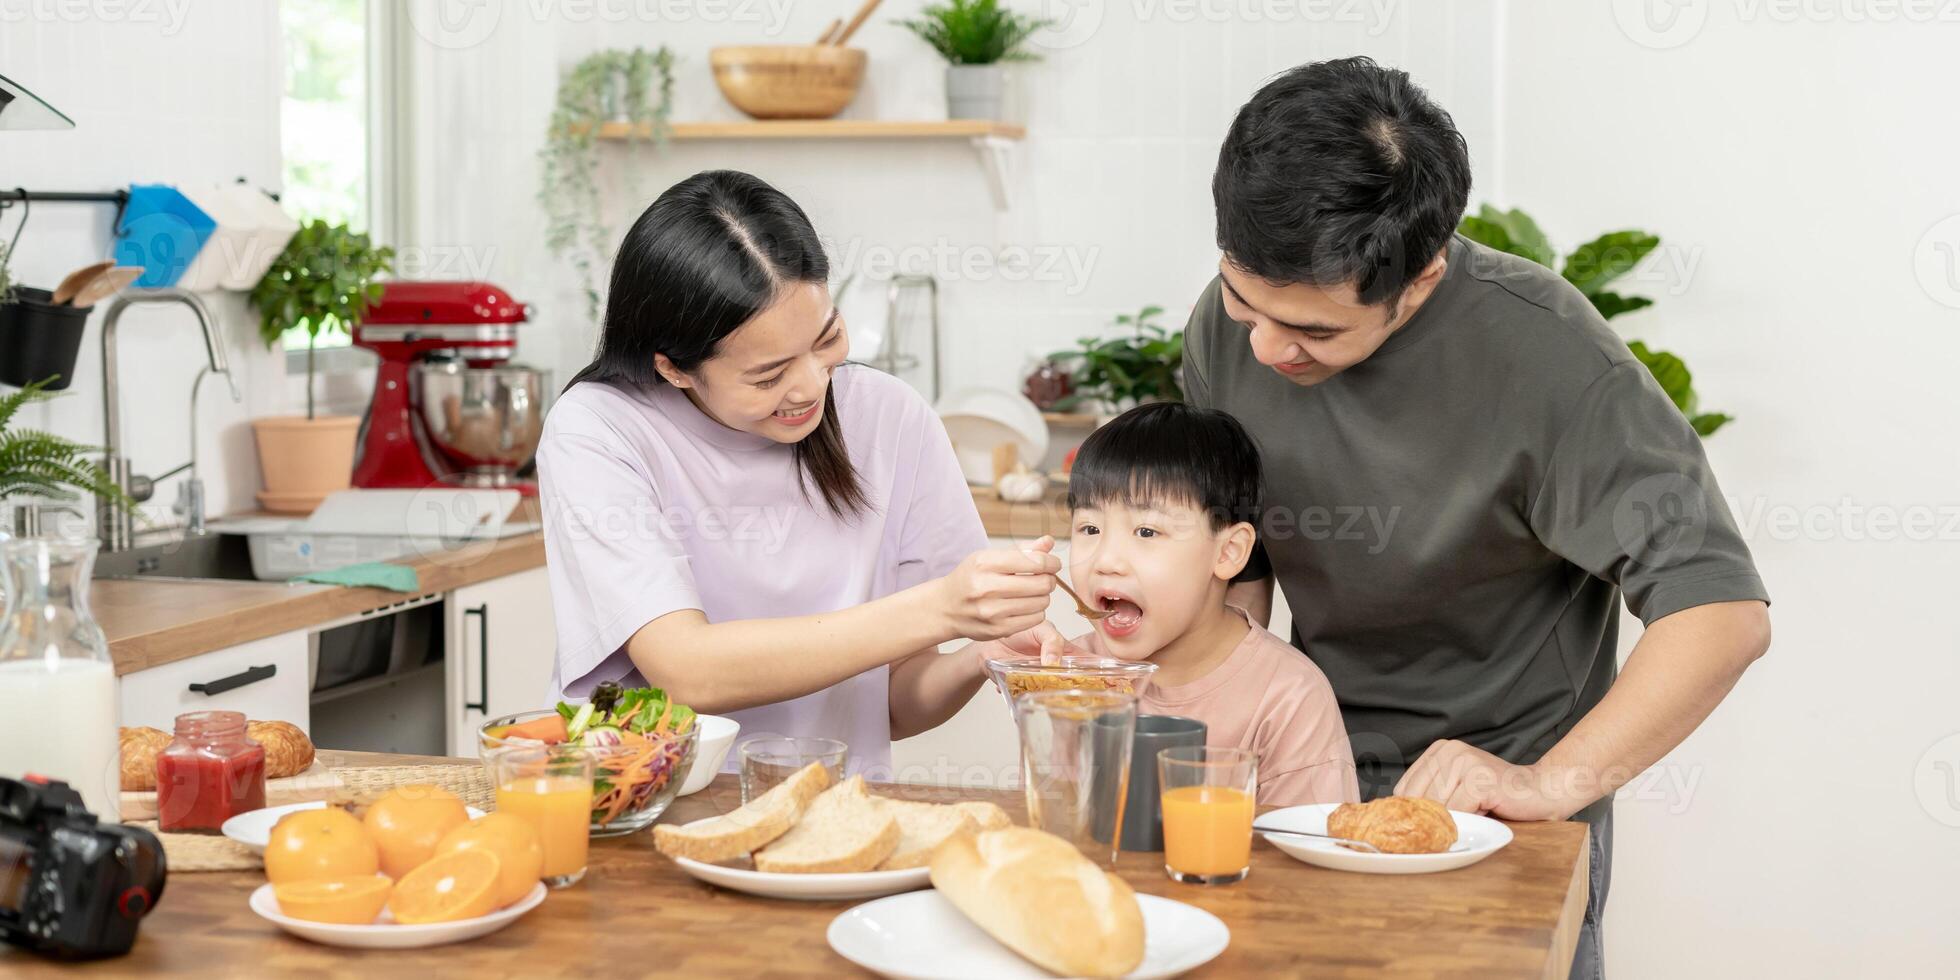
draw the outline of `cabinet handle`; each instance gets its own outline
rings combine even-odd
[[[195,682],[188,685],[189,691],[209,696],[214,696],[271,678],[276,675],[276,665],[264,665],[251,668],[236,674],[208,682]]]
[[[476,710],[488,714],[488,627],[487,604],[464,610],[464,616],[476,616],[479,621],[479,700],[474,702],[465,701],[465,710]]]

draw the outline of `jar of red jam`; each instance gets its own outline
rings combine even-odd
[[[181,714],[175,721],[175,739],[158,755],[157,766],[159,829],[166,831],[202,829],[216,830],[233,815],[265,807],[265,755],[263,747],[247,735],[245,714],[232,711],[209,711]]]

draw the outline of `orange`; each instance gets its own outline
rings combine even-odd
[[[264,852],[267,879],[275,885],[301,881],[372,876],[379,870],[379,855],[376,845],[360,822],[345,810],[335,807],[297,811],[281,818],[274,826]]]
[[[433,857],[438,844],[446,834],[470,821],[462,800],[446,790],[431,785],[409,785],[390,790],[368,808],[365,818],[365,827],[379,849],[381,871],[398,881],[414,868]]]
[[[272,886],[281,913],[290,917],[315,922],[355,925],[372,924],[387,904],[393,885],[387,878],[371,874],[364,876],[288,882]]]
[[[492,813],[451,831],[439,842],[437,856],[470,849],[483,849],[498,856],[501,866],[497,904],[501,908],[519,901],[535,888],[542,874],[544,851],[538,834],[530,823],[511,814]]]
[[[457,921],[486,915],[496,909],[501,865],[496,855],[487,849],[473,848],[434,857],[398,881],[387,903],[397,922],[404,924],[424,924]]]

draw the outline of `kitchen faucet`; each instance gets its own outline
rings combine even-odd
[[[202,330],[209,361],[209,372],[225,376],[234,402],[242,399],[235,379],[229,370],[225,349],[213,317],[203,300],[191,291],[173,289],[127,290],[114,300],[104,320],[101,334],[104,415],[103,468],[116,487],[140,501],[148,498],[154,481],[131,475],[129,459],[122,455],[116,335],[120,316],[132,305],[143,303],[181,303],[192,310]],[[97,512],[98,534],[104,551],[122,551],[132,546],[133,514],[109,501],[99,501]],[[141,495],[131,492],[136,482],[144,485]],[[191,435],[195,447],[195,431]]]

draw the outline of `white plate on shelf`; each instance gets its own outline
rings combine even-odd
[[[892,895],[931,886],[928,867],[889,871],[817,874],[771,873],[732,865],[707,863],[685,858],[676,858],[675,863],[688,874],[702,881],[725,888],[765,897],[812,901],[861,899]]]
[[[1431,854],[1373,854],[1355,850],[1333,842],[1262,833],[1265,840],[1290,856],[1311,865],[1337,870],[1381,874],[1420,874],[1452,870],[1477,863],[1510,843],[1514,835],[1507,825],[1484,816],[1451,810],[1459,838],[1449,851]],[[1338,804],[1314,804],[1281,809],[1258,816],[1260,826],[1322,834],[1327,832],[1327,817]]]
[[[324,800],[258,809],[244,812],[225,821],[220,828],[224,836],[248,847],[256,853],[262,853],[268,842],[273,826],[288,813],[325,808],[328,804]],[[466,807],[469,817],[473,820],[484,815],[483,811],[473,807]]]
[[[935,890],[884,898],[852,908],[834,918],[827,931],[828,943],[839,955],[879,975],[906,980],[992,980],[996,978],[1045,978],[1052,975],[1019,956],[984,932]],[[1207,963],[1228,948],[1231,930],[1213,914],[1177,901],[1139,893],[1138,899],[1145,923],[1146,949],[1143,964],[1128,976],[1132,980],[1173,977]]]
[[[262,885],[251,894],[249,904],[254,912],[288,932],[316,943],[353,948],[382,949],[403,949],[435,946],[477,938],[500,930],[542,903],[549,891],[541,881],[522,899],[512,905],[484,916],[452,922],[417,925],[395,924],[391,912],[384,910],[375,924],[361,925],[328,924],[292,918],[281,914],[271,883]]]

